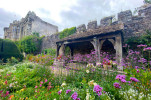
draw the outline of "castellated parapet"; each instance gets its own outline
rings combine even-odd
[[[96,29],[100,27],[103,27],[111,25],[115,25],[119,23],[123,23],[124,25],[124,30],[123,30],[124,32],[123,37],[124,35],[124,40],[128,40],[127,39],[132,37],[144,35],[142,34],[146,33],[146,30],[151,30],[151,4],[148,4],[138,8],[138,14],[137,16],[133,16],[131,11],[129,10],[123,11],[117,14],[118,18],[116,21],[113,21],[114,16],[104,17],[106,18],[101,19],[100,24],[101,25],[97,25],[97,21],[93,21],[88,23],[87,28],[85,26],[87,25],[83,24],[77,27],[77,34],[81,32],[85,32],[91,29],[91,30]]]
[[[4,38],[6,39],[17,40],[21,39],[26,36],[30,35],[34,32],[38,32],[40,35],[41,36],[43,35],[48,36],[52,35],[54,33],[58,32],[58,27],[54,25],[48,23],[42,20],[37,16],[36,15],[34,12],[29,11],[25,18],[23,18],[19,21],[13,21],[13,23],[10,23],[9,27],[5,27],[4,30]]]
[[[143,35],[143,33],[146,33],[146,30],[151,30],[151,5],[146,5],[144,6],[143,6],[139,8],[138,9],[138,14],[137,16],[133,16],[131,11],[129,10],[123,11],[117,14],[118,18],[116,21],[114,18],[114,16],[112,16],[106,17],[100,20],[100,25],[97,25],[97,21],[92,21],[88,23],[88,25],[83,24],[77,27],[77,30],[76,34],[81,34],[81,33],[85,34],[86,32],[91,30],[92,31],[94,30],[102,27],[103,28],[110,26],[112,27],[113,24],[113,26],[120,23],[124,24],[123,37],[124,41],[128,39],[129,38]],[[56,42],[59,38],[58,34],[54,34],[54,35],[47,37],[46,36],[43,40],[42,47],[42,49],[50,48],[54,48],[56,47],[55,40]],[[87,29],[86,27],[87,25]]]

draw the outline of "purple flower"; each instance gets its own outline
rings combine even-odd
[[[114,85],[115,88],[119,88],[120,89],[121,88],[120,84],[115,82]]]
[[[66,94],[69,94],[67,93],[71,92],[70,88],[69,90],[66,90]]]
[[[131,77],[130,76],[130,80],[135,82],[139,82],[139,80],[135,78]]]
[[[148,48],[144,48],[143,51],[151,51],[151,47],[146,47]]]
[[[151,66],[151,61],[149,61],[149,62]]]
[[[98,96],[102,95],[102,92],[101,92],[97,94]]]
[[[98,85],[95,85],[93,89],[93,91],[97,93],[98,95],[98,93],[102,92],[102,90],[103,88]]]
[[[121,74],[117,75],[115,79],[117,79],[121,80],[126,78],[126,75],[119,75]]]
[[[131,81],[127,81],[129,83],[133,83]]]
[[[62,91],[60,91],[62,90],[58,91],[59,96],[60,95]]]
[[[74,92],[71,96],[72,99],[76,100],[78,95],[77,92]]]
[[[147,47],[147,45],[139,44],[141,45],[137,45],[137,47]]]
[[[122,83],[126,83],[126,80],[124,79],[121,80]]]
[[[138,69],[140,67],[136,66],[135,65],[135,69]]]

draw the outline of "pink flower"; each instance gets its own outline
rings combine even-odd
[[[45,79],[45,84],[47,81],[47,79]]]
[[[51,82],[49,82],[49,85],[51,85]]]
[[[59,96],[60,95],[62,91],[58,91]]]
[[[117,75],[115,79],[120,80],[127,78],[126,77],[126,75],[119,75],[121,74]]]
[[[77,100],[78,95],[77,92],[74,92],[71,96],[72,99]]]
[[[6,95],[5,93],[6,96],[9,95],[9,91],[6,91]]]
[[[67,91],[66,89],[66,94],[67,94],[72,91],[69,89]]]
[[[39,82],[42,84],[43,84],[43,81]]]
[[[48,86],[48,91],[51,87],[53,86]]]
[[[120,89],[121,88],[120,84],[115,82],[114,85],[115,88],[119,88]]]
[[[38,88],[38,86],[35,86],[35,88]]]
[[[139,73],[140,72],[137,68],[137,73]]]
[[[42,85],[43,84],[40,84],[40,88]]]
[[[122,83],[126,83],[126,80],[124,79],[121,80]]]
[[[139,80],[135,78],[131,77],[130,80],[135,82],[139,82]]]

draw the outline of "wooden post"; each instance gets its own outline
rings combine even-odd
[[[121,65],[122,61],[122,44],[121,33],[120,35],[116,36],[115,44],[116,54],[116,59],[118,66],[117,67],[119,70],[123,70],[123,66]]]

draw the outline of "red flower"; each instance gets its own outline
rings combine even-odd
[[[7,79],[5,82],[6,86],[7,84]]]

